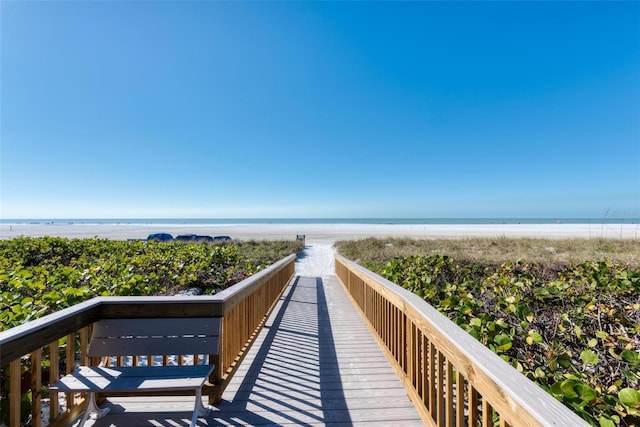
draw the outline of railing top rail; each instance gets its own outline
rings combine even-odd
[[[0,347],[4,350],[6,345],[12,341],[22,338],[44,328],[49,327],[52,322],[64,321],[76,317],[82,313],[97,309],[102,302],[103,297],[97,297],[83,302],[59,311],[11,328],[5,331],[0,332]],[[0,352],[0,357],[2,357],[2,352]]]
[[[291,254],[263,270],[224,290],[215,295],[223,304],[225,313],[235,306],[238,302],[243,300],[248,294],[252,293],[256,286],[259,286],[262,280],[268,279],[271,276],[280,270],[286,264],[295,260],[296,256],[295,254]]]
[[[336,253],[336,259],[349,267],[353,271],[370,285],[374,283],[382,289],[387,296],[390,292],[399,299],[395,302],[407,315],[412,315],[411,311],[421,317],[418,323],[422,322],[437,335],[443,338],[446,345],[439,349],[449,358],[468,361],[469,365],[463,368],[469,370],[469,378],[479,380],[483,376],[485,385],[492,383],[502,391],[498,394],[507,401],[510,407],[518,407],[527,412],[542,425],[557,426],[575,426],[588,425],[585,421],[515,369],[417,295],[370,271]]]

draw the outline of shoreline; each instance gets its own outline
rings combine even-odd
[[[236,240],[294,240],[297,235],[305,235],[307,241],[334,242],[338,240],[353,240],[371,237],[390,237],[424,239],[433,238],[468,238],[477,237],[496,238],[500,237],[515,238],[521,237],[538,238],[582,238],[640,239],[640,224],[446,224],[80,224],[0,224],[0,239],[4,240],[19,237],[33,237],[52,236],[72,238],[105,238],[114,240],[145,239],[149,233],[167,232],[175,236],[180,234],[219,235],[227,235]]]
[[[166,225],[201,226],[234,225],[338,225],[342,224],[357,225],[505,225],[510,224],[527,225],[584,224],[596,225],[607,224],[640,224],[640,217],[633,217],[630,212],[623,211],[610,214],[600,218],[572,218],[568,217],[554,218],[499,217],[493,218],[486,217],[478,218],[336,218],[183,218],[66,218],[48,219],[44,218],[0,219],[0,225],[47,225],[51,226],[74,225],[150,225],[162,226]]]

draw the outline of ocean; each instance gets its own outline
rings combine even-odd
[[[0,224],[50,224],[54,225],[69,224],[134,224],[173,225],[205,225],[238,224],[394,224],[417,225],[435,224],[452,225],[503,224],[634,224],[640,223],[640,218],[623,215],[611,215],[600,218],[77,218],[55,219],[40,218],[34,219],[0,219]]]

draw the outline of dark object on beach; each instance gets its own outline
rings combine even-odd
[[[165,233],[151,233],[153,234],[149,234],[147,240],[150,241],[168,241],[173,240],[173,236],[171,234]]]
[[[179,235],[175,237],[175,240],[180,241],[192,241],[196,240],[197,236],[194,234],[182,234],[184,235]]]
[[[232,240],[230,236],[216,236],[212,239],[215,241],[228,241]]]
[[[187,234],[183,234],[185,235],[178,235],[175,239],[175,240],[180,241],[194,241],[207,242],[212,241],[215,239],[213,237],[205,235]]]

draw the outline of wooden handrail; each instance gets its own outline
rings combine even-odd
[[[403,380],[408,393],[427,425],[438,426],[476,426],[479,422],[484,426],[493,426],[496,422],[501,426],[587,426],[586,422],[495,354],[418,296],[337,254],[335,260],[336,274],[372,331],[398,374]]]
[[[78,350],[81,362],[86,362],[87,332],[92,323],[103,318],[188,317],[222,317],[221,351],[213,362],[216,366],[210,385],[203,390],[211,402],[219,401],[223,391],[268,315],[295,272],[295,255],[290,255],[235,285],[213,296],[131,297],[97,297],[0,333],[0,367],[10,366],[9,383],[10,415],[10,427],[20,426],[21,375],[28,369],[31,375],[32,403],[33,420],[40,420],[40,407],[41,365],[47,360],[51,366],[48,381],[56,381],[61,373],[58,360],[61,354],[65,362],[64,372],[69,372],[75,368],[75,355]],[[81,409],[83,400],[71,394],[67,398],[67,412],[58,416],[57,396],[52,396],[50,421],[54,425],[61,425]],[[63,347],[59,343],[66,341]]]

